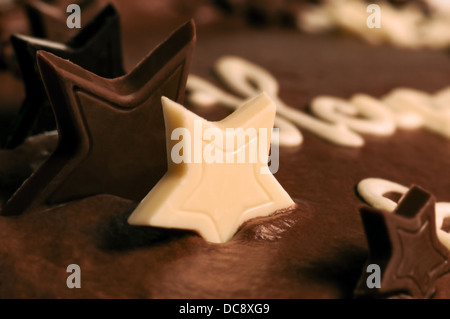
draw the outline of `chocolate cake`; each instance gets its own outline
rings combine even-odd
[[[318,98],[330,96],[347,100],[358,94],[392,104],[396,98],[405,100],[405,88],[414,89],[412,104],[426,93],[445,101],[450,63],[448,52],[441,50],[419,49],[415,50],[383,45],[374,46],[354,37],[334,34],[311,35],[282,24],[252,26],[239,14],[227,13],[216,2],[200,1],[188,5],[181,1],[129,2],[112,0],[121,22],[123,63],[126,75],[139,66],[139,62],[157,51],[174,32],[193,18],[196,41],[189,72],[240,100],[248,99],[227,83],[218,64],[226,57],[240,59],[272,75],[278,83],[279,91],[269,92],[270,97],[292,110],[279,116],[300,129],[302,139],[296,140],[296,146],[279,145],[279,168],[274,176],[296,204],[296,208],[246,220],[226,243],[210,243],[194,231],[130,225],[128,219],[145,193],[101,191],[91,187],[88,173],[82,179],[88,190],[75,192],[77,196],[58,196],[31,207],[0,215],[0,298],[350,298],[361,297],[390,298],[450,298],[449,249],[436,233],[448,231],[448,225],[433,204],[450,202],[450,141],[446,128],[448,113],[441,102],[437,107],[441,112],[437,119],[431,115],[408,129],[396,125],[390,134],[363,133],[345,128],[340,129],[358,136],[359,145],[341,145],[306,127],[297,125],[294,109],[319,120],[313,106],[320,104]],[[33,172],[45,171],[45,166],[58,148],[58,133],[54,131],[30,136],[16,148],[0,150],[0,200],[4,206],[25,180],[30,186]],[[75,64],[46,52],[38,52],[38,63],[50,101],[64,103],[66,98],[57,84],[68,87],[65,77],[73,73],[83,82],[117,91],[127,90]],[[6,140],[25,97],[22,77],[14,66],[14,54],[8,54],[1,72],[0,105],[1,139]],[[200,105],[195,86],[188,80],[185,100],[175,93],[173,98],[196,114],[210,121],[220,121],[232,112],[222,104],[210,99],[207,107]],[[380,194],[399,203],[392,214],[384,205],[377,207],[360,187],[371,178],[383,179],[400,185]],[[368,267],[371,263],[381,266],[381,286],[387,290],[367,289]],[[79,265],[81,273],[81,288],[68,288],[69,265]],[[137,136],[132,138],[156,139],[148,156],[161,154],[162,127],[153,130],[155,136]],[[67,135],[64,159],[79,151]],[[114,154],[134,156],[121,142]],[[4,16],[23,10],[22,4],[16,3],[13,8],[1,12]],[[153,168],[152,175],[159,178],[165,173],[163,168]],[[20,28],[6,32],[33,33],[22,28],[26,14]],[[354,114],[357,119],[379,119],[368,115]],[[105,142],[111,130],[102,126]],[[44,188],[35,182],[34,192],[38,193]],[[413,244],[405,246],[403,238],[409,238]],[[337,114],[349,114],[343,107]],[[162,120],[160,108],[154,114]],[[53,104],[55,113],[63,108]],[[74,80],[69,87],[79,88]],[[145,87],[143,74],[138,77]],[[253,89],[259,84],[250,80]],[[410,237],[400,237],[404,231]],[[438,129],[432,122],[441,123]]]

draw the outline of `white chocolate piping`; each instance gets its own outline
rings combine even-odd
[[[368,178],[363,180],[357,185],[357,189],[358,193],[367,203],[375,208],[392,212],[396,209],[397,203],[388,198],[383,196],[385,194],[389,192],[394,192],[404,194],[408,191],[408,188],[404,186],[387,180],[376,178]]]
[[[449,217],[450,217],[450,203],[444,202],[439,202],[441,203],[436,203],[436,227],[438,239],[448,248],[446,249],[450,249],[450,233],[447,232],[442,230],[441,228],[445,219]]]
[[[303,128],[335,144],[345,146],[356,147],[364,144],[364,140],[357,134],[353,132],[345,126],[340,124],[332,124],[321,121],[305,113],[299,111],[285,104],[278,96],[279,90],[279,85],[276,79],[268,71],[261,67],[239,57],[233,56],[224,56],[216,62],[215,69],[221,78],[228,87],[239,94],[247,97],[251,97],[264,91],[275,101],[277,108],[277,114],[280,115]]]
[[[231,56],[227,56],[222,58],[217,62],[216,67],[218,73],[221,78],[232,90],[245,97],[250,98],[264,91],[275,101],[277,108],[277,114],[275,125],[280,128],[280,136],[279,134],[280,145],[287,146],[293,146],[300,145],[303,140],[301,133],[292,123],[294,123],[333,143],[340,145],[354,147],[363,145],[364,141],[361,136],[353,132],[347,127],[341,124],[331,124],[320,120],[286,105],[278,96],[278,83],[274,77],[264,69],[241,58]],[[243,101],[242,100],[224,92],[206,81],[192,75],[188,77],[187,89],[192,92],[188,97],[192,103],[204,106],[217,102],[227,107],[234,108]],[[250,81],[257,86],[256,88],[248,82]]]
[[[339,98],[334,97],[322,96],[315,98],[311,103],[311,108],[314,114],[328,121],[336,123],[343,123],[356,132],[384,136],[392,135],[395,131],[396,127],[394,119],[391,111],[385,107],[383,103],[376,99],[364,94],[355,94],[349,102]],[[347,115],[356,116],[359,114],[364,115],[365,119],[354,118]]]
[[[430,48],[435,49],[448,47],[450,43],[450,7],[447,0],[427,0],[431,5],[432,10],[431,14],[427,14],[414,4],[408,5],[398,9],[388,3],[378,3],[380,10],[380,28],[368,28],[367,21],[370,15],[367,10],[369,3],[361,0],[329,0],[318,6],[313,6],[299,13],[297,25],[302,31],[312,33],[326,32],[333,29],[340,29],[354,34],[372,44],[390,43],[395,46],[410,48]]]
[[[314,117],[286,105],[279,97],[279,84],[273,75],[263,68],[239,57],[231,56],[224,56],[217,61],[216,66],[217,74],[232,91],[246,98],[251,98],[265,91],[275,101],[277,108],[277,114],[274,126],[280,127],[279,136],[274,134],[273,142],[279,141],[281,146],[296,146],[301,144],[303,140],[302,134],[293,124],[337,145],[352,147],[358,147],[364,145],[364,139],[357,133],[387,136],[394,134],[397,126],[404,129],[415,129],[423,127],[450,139],[450,87],[438,92],[433,96],[417,90],[401,88],[393,91],[381,99],[377,99],[364,94],[356,94],[348,101],[336,97],[320,96],[315,98],[311,103],[312,112],[320,118]],[[245,99],[229,94],[208,82],[191,74],[188,79],[187,88],[191,93],[188,97],[191,103],[202,106],[207,106],[217,103],[235,110]]]
[[[188,89],[193,92],[188,97],[190,102],[196,105],[205,107],[217,103],[234,110],[243,105],[245,100],[234,96],[225,92],[199,77],[194,75],[189,75],[187,85]],[[277,115],[274,121],[274,126],[279,128],[279,132],[273,131],[272,134],[272,143],[279,141],[279,145],[284,146],[296,146],[302,144],[303,140],[303,137],[300,131],[292,124],[288,121]]]
[[[440,135],[450,138],[450,117],[448,113],[450,109],[448,103],[446,109],[441,103],[440,105],[435,102],[433,97],[423,92],[412,89],[399,88],[391,92],[385,99],[389,105],[400,112],[414,114],[418,117],[416,124],[418,127],[422,126]],[[445,95],[445,91],[440,93]],[[439,96],[442,100],[443,95]]]
[[[385,193],[394,192],[404,194],[408,191],[408,188],[402,185],[384,179],[376,178],[366,178],[357,185],[357,192],[368,204],[378,209],[384,210],[389,212],[393,212],[397,206],[397,203],[383,196]],[[439,202],[435,204],[435,212],[436,230],[437,236],[441,243],[448,249],[450,249],[450,234],[441,229],[443,223],[446,218],[450,217],[450,203],[446,202]]]

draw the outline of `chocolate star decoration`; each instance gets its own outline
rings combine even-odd
[[[41,38],[45,38],[53,41],[66,42],[74,36],[78,32],[76,28],[71,29],[67,27],[66,21],[68,16],[66,9],[69,4],[73,3],[79,5],[82,13],[81,20],[81,24],[83,28],[84,21],[89,21],[101,10],[102,4],[97,0],[80,0],[76,1],[72,0],[51,0],[47,1],[39,0],[31,0],[26,2],[26,10],[32,34],[36,37]]]
[[[62,58],[70,60],[74,63],[102,77],[113,78],[123,75],[119,17],[114,7],[110,5],[105,8],[98,16],[88,24],[72,39],[66,44],[19,35],[13,35],[11,39],[26,88],[26,98],[4,144],[4,148],[13,148],[21,144],[28,135],[32,135],[56,129],[56,125],[52,110],[37,66],[36,53],[40,50],[48,51]]]
[[[449,271],[449,250],[438,240],[435,221],[435,201],[433,196],[417,186],[413,186],[405,195],[392,213],[372,208],[362,208],[360,211],[369,246],[370,254],[362,276],[355,291],[355,296],[362,297],[392,297],[431,298],[435,292],[435,281]],[[376,264],[380,266],[381,274],[381,283],[380,288],[368,288],[367,279],[370,274],[365,271],[368,264]]]
[[[13,195],[5,205],[2,211],[4,215],[18,214],[34,207],[57,204],[96,194],[105,193],[133,200],[140,201],[163,175],[167,168],[165,146],[164,122],[161,103],[161,96],[167,96],[181,102],[184,98],[184,92],[195,40],[195,27],[192,20],[181,27],[155,49],[129,73],[123,77],[108,79],[96,75],[70,62],[47,52],[39,51],[37,55],[40,71],[55,114],[60,139],[57,148],[47,161],[38,168]]]
[[[275,1],[271,0],[213,0],[214,4],[228,14],[232,14],[244,17],[249,23],[262,26],[264,25],[277,24],[289,27],[295,27],[297,17],[302,7],[302,1],[284,0],[279,0]]]

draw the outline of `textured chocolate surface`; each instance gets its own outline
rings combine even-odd
[[[421,129],[413,131],[399,131],[389,138],[365,137],[366,145],[358,150],[334,146],[303,130],[305,141],[300,148],[280,148],[280,170],[275,176],[298,205],[295,211],[266,218],[251,220],[244,224],[230,242],[220,245],[208,244],[195,233],[129,226],[125,221],[137,203],[108,195],[93,196],[44,211],[34,211],[18,216],[0,216],[0,297],[25,297],[102,298],[106,297],[207,298],[351,298],[368,255],[368,250],[359,211],[364,204],[354,191],[357,182],[368,177],[380,177],[406,185],[417,184],[431,192],[438,201],[450,201],[450,180],[448,170],[450,166],[450,141]],[[282,99],[295,108],[306,110],[311,99],[320,94],[329,94],[346,98],[359,91],[378,97],[399,86],[407,86],[423,90],[430,93],[449,85],[450,60],[446,52],[412,51],[381,47],[372,47],[355,39],[304,36],[293,30],[269,29],[254,29],[229,21],[198,27],[192,73],[206,77],[221,86],[211,73],[211,68],[216,59],[225,54],[239,55],[266,68],[279,79]],[[164,38],[164,33],[180,23],[185,16],[169,17],[156,30],[157,20],[148,19],[152,12],[141,7],[129,8],[117,1],[117,7],[123,18],[125,65],[131,67],[153,46]],[[79,263],[82,271],[82,289],[68,289],[66,266]],[[210,109],[192,108],[195,112],[211,120],[219,120],[229,113],[226,109],[215,107]],[[450,298],[450,275],[437,280],[435,298]],[[45,139],[24,144],[38,157]],[[12,156],[22,157],[18,150],[1,152],[0,156],[10,163]],[[7,170],[11,178],[23,172],[21,166]]]

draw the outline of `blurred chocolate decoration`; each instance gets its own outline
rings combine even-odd
[[[167,170],[167,156],[165,148],[165,130],[161,102],[161,97],[165,96],[180,103],[184,98],[185,87],[196,37],[194,24],[191,20],[176,30],[163,42],[153,50],[131,71],[127,75],[112,79],[98,76],[69,61],[42,50],[37,52],[37,63],[53,109],[58,126],[59,144],[48,160],[37,169],[20,187],[5,204],[1,212],[4,215],[19,215],[31,207],[40,208],[98,194],[110,194],[140,202]]]
[[[45,38],[53,41],[66,42],[77,34],[79,30],[75,28],[71,29],[67,27],[66,22],[68,15],[66,11],[68,4],[78,4],[83,12],[81,22],[82,26],[93,18],[104,6],[102,2],[98,0],[50,0],[46,1],[42,0],[29,0],[26,5],[26,9],[29,20],[32,35],[41,38]]]
[[[296,18],[300,9],[305,2],[306,1],[280,0],[264,0],[260,1],[256,0],[214,0],[215,5],[229,15],[234,15],[243,17],[251,24],[259,26],[270,25],[279,25],[283,26],[294,27],[295,25]],[[315,0],[313,3],[317,3]]]
[[[4,143],[4,147],[13,148],[22,143],[27,136],[57,129],[52,109],[43,85],[37,65],[36,55],[38,50],[44,50],[52,53],[62,58],[67,59],[100,76],[108,78],[118,77],[124,74],[122,63],[120,25],[118,13],[113,6],[109,5],[81,30],[77,29],[79,33],[65,44],[53,41],[45,40],[27,36],[13,35],[11,39],[21,71],[26,91],[26,98],[12,127]]]
[[[370,274],[364,270],[355,292],[355,296],[359,297],[392,298],[431,298],[436,292],[436,280],[449,272],[449,251],[440,241],[436,233],[435,198],[431,194],[417,186],[412,186],[399,203],[394,212],[389,212],[377,209],[364,207],[360,211],[369,247],[369,257],[366,265],[378,265],[381,270],[380,287],[371,287],[367,284]]]

